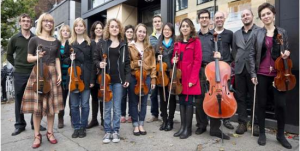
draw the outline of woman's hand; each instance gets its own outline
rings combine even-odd
[[[188,86],[191,87],[195,84],[192,83],[189,83]]]
[[[99,64],[100,68],[102,68],[102,69],[106,67],[107,63],[105,62],[100,62],[100,66]]]
[[[178,61],[178,57],[173,57],[173,63],[177,63]]]
[[[76,56],[75,52],[74,54],[73,52],[70,56],[70,58],[72,61],[75,60]]]
[[[60,86],[62,80],[61,79],[61,75],[57,75],[57,86]]]
[[[151,89],[155,89],[156,84],[155,86],[155,84],[151,84]]]
[[[123,85],[124,88],[127,88],[129,86],[129,82],[125,82]]]
[[[90,88],[94,87],[94,84],[90,84]]]
[[[220,59],[221,57],[221,56],[220,52],[214,52],[214,59]]]
[[[283,54],[281,51],[281,55],[283,59],[287,59],[290,55],[290,51],[286,50],[285,50]]]

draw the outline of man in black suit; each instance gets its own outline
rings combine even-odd
[[[238,120],[239,124],[236,131],[237,134],[244,134],[247,130],[247,123],[248,119],[246,102],[247,94],[249,94],[251,103],[253,100],[254,90],[254,86],[251,81],[250,70],[250,66],[248,60],[250,48],[253,44],[251,38],[254,32],[260,28],[253,23],[253,14],[251,10],[246,9],[241,12],[241,19],[244,25],[243,27],[234,33],[233,44],[233,51],[232,51],[235,62],[235,78],[236,100],[238,104],[238,111],[237,109],[238,116]],[[257,124],[257,120],[254,120],[255,125],[254,128],[254,136],[259,136],[259,129]]]

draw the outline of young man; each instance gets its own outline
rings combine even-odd
[[[207,64],[213,61],[214,61],[214,49],[213,47],[214,43],[212,40],[214,37],[213,35],[214,31],[210,30],[209,31],[210,19],[210,12],[207,10],[201,10],[198,14],[198,20],[200,24],[201,27],[198,33],[198,36],[201,41],[202,49],[202,62],[200,71],[199,75],[201,86],[201,95],[196,96],[195,100],[196,102],[196,113],[197,127],[198,127],[195,133],[199,135],[205,132],[208,124],[208,118],[204,111],[203,107],[203,103],[205,95],[209,88],[208,89],[205,73],[205,68]],[[222,138],[222,133],[220,129],[219,128],[221,124],[220,119],[210,118],[210,135]],[[223,138],[228,140],[231,138],[223,133]]]
[[[220,53],[221,51],[222,61],[228,62],[226,63],[230,64],[231,62],[231,51],[233,39],[233,32],[224,28],[225,16],[226,15],[222,12],[218,12],[215,14],[214,21],[215,27],[214,31],[218,33],[221,37],[221,43],[218,44],[219,48]],[[227,128],[230,129],[234,129],[234,128],[230,122],[229,119],[225,119],[222,121],[224,121],[223,125]]]
[[[161,16],[157,15],[155,15],[152,20],[153,20],[153,25],[154,31],[149,37],[150,43],[154,49],[156,47],[158,40],[162,33],[162,20]],[[151,111],[152,117],[146,122],[150,123],[148,122],[158,121],[159,112],[158,107],[158,96],[157,98],[158,92],[156,87],[152,92],[150,97],[151,99]]]
[[[253,44],[251,40],[252,36],[253,36],[253,32],[258,31],[256,30],[261,29],[253,23],[253,14],[250,9],[243,10],[241,15],[241,19],[244,25],[243,27],[234,33],[233,42],[233,49],[232,51],[235,62],[235,82],[236,96],[236,100],[238,104],[238,118],[239,124],[236,131],[237,134],[244,134],[247,130],[247,121],[248,121],[246,101],[247,95],[248,93],[250,96],[250,101],[253,101],[254,90],[254,86],[251,80],[250,71],[250,67],[249,62],[247,62],[249,56],[250,48]],[[255,125],[253,135],[258,137],[259,133],[257,120],[255,115]]]
[[[23,94],[29,77],[31,72],[34,65],[35,64],[29,63],[27,61],[27,53],[28,43],[30,39],[34,36],[34,34],[30,32],[31,24],[32,26],[32,21],[29,15],[27,14],[21,14],[19,18],[19,23],[21,27],[21,31],[17,34],[12,37],[11,38],[8,45],[7,58],[8,61],[13,65],[15,69],[14,73],[14,77],[15,99],[15,117],[16,121],[15,126],[15,130],[12,134],[12,136],[18,135],[19,134],[23,131],[24,131],[26,126],[26,122],[24,118],[24,114],[20,113]],[[40,130],[45,132],[45,128],[41,126]],[[34,129],[33,124],[32,117],[31,120],[32,129]],[[14,55],[15,53],[15,57],[14,59]]]

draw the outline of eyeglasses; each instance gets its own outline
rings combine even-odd
[[[203,17],[200,17],[200,19],[209,19],[209,17],[207,16]]]
[[[54,21],[52,20],[43,20],[43,22],[47,23],[54,24]]]

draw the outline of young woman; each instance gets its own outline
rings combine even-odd
[[[66,101],[68,93],[68,89],[67,78],[69,65],[64,63],[63,64],[63,60],[67,58],[68,56],[64,55],[70,50],[70,48],[68,40],[69,39],[71,35],[71,31],[69,25],[64,25],[60,28],[59,35],[61,44],[60,49],[60,56],[62,77],[62,81],[61,85],[62,87],[62,91],[64,106],[66,105]],[[60,129],[64,127],[64,119],[63,119],[65,111],[63,110],[59,112],[58,117],[58,128]]]
[[[167,23],[163,25],[162,31],[162,35],[159,40],[156,48],[156,52],[159,56],[160,54],[160,47],[164,48],[163,49],[162,56],[162,61],[167,64],[167,70],[166,72],[168,78],[169,76],[169,81],[171,82],[170,72],[172,72],[172,68],[173,66],[171,63],[171,59],[173,54],[174,44],[174,34],[175,34],[173,25],[171,23]],[[156,86],[158,86],[158,90],[160,97],[160,109],[162,114],[163,122],[160,128],[158,129],[162,130],[169,131],[173,129],[173,120],[176,107],[176,104],[175,95],[171,95],[170,102],[168,102],[169,92],[169,88],[167,85],[165,88],[165,95],[166,103],[164,100],[163,87],[159,85]],[[169,117],[167,112],[168,108],[168,103],[169,103]],[[157,60],[160,61],[160,55]]]
[[[125,123],[127,121],[129,123],[133,122],[132,121],[130,114],[130,110],[128,108],[128,117],[126,120],[126,112],[127,100],[128,88],[124,88],[121,104],[121,123]],[[124,39],[127,45],[129,44],[133,41],[133,37],[134,27],[132,25],[129,25],[125,26],[125,35]]]
[[[181,126],[178,132],[174,133],[174,137],[180,137],[181,139],[185,139],[191,136],[192,121],[193,115],[193,100],[196,95],[201,95],[201,90],[199,76],[199,72],[201,67],[202,57],[202,52],[201,43],[199,39],[197,38],[195,28],[193,22],[188,18],[184,18],[181,22],[179,29],[180,31],[180,36],[178,37],[178,41],[174,45],[173,57],[176,52],[179,54],[179,57],[174,57],[172,62],[177,62],[178,69],[181,69],[182,75],[181,79],[182,81],[182,86],[183,90],[181,95],[179,95],[180,109]]]
[[[28,46],[28,54],[27,58],[28,62],[37,62],[38,59],[43,59],[43,63],[45,63],[48,68],[48,80],[50,84],[50,92],[43,94],[37,94],[33,89],[33,84],[37,81],[36,72],[32,70],[30,77],[26,86],[25,92],[23,98],[21,111],[24,113],[33,113],[34,131],[34,136],[35,136],[32,148],[36,148],[40,147],[42,141],[42,137],[40,133],[40,125],[42,116],[47,116],[47,132],[46,136],[48,140],[51,144],[56,144],[57,141],[53,134],[54,115],[60,111],[64,109],[62,96],[61,83],[61,69],[59,56],[60,54],[59,47],[60,49],[60,42],[53,37],[54,29],[54,20],[52,16],[48,13],[44,13],[39,17],[37,25],[36,34],[37,36],[30,39]],[[42,51],[40,52],[36,52],[38,45],[42,45]],[[38,53],[38,57],[36,54]]]
[[[151,45],[150,46],[149,40],[147,34],[147,27],[143,24],[139,24],[135,27],[134,34],[134,42],[129,45],[129,50],[131,62],[130,61],[131,71],[131,76],[129,89],[128,91],[130,104],[129,102],[130,113],[132,120],[134,129],[133,134],[136,136],[142,135],[146,135],[147,133],[144,128],[144,122],[146,114],[147,102],[148,94],[144,94],[141,98],[141,104],[139,104],[139,95],[135,94],[134,90],[137,83],[137,78],[135,75],[136,71],[140,71],[139,61],[142,57],[142,66],[144,71],[146,71],[147,76],[145,82],[149,90],[155,88],[156,80],[156,65],[155,52]],[[141,105],[140,112],[138,109]],[[149,83],[151,79],[151,84]]]
[[[76,91],[70,91],[71,113],[72,122],[74,129],[74,133],[72,134],[72,138],[78,138],[76,137],[82,138],[86,136],[86,128],[88,123],[89,107],[90,90],[94,85],[95,78],[94,72],[94,68],[92,60],[93,44],[92,46],[86,30],[86,24],[82,18],[77,18],[74,22],[72,31],[72,35],[70,39],[70,46],[74,49],[74,53],[71,53],[70,57],[65,60],[70,64],[72,62],[77,66],[81,68],[81,75],[80,77],[84,84],[84,89],[82,92]],[[69,80],[72,82],[72,79]],[[73,71],[74,73],[74,68]],[[80,112],[81,109],[81,114]]]
[[[121,108],[121,104],[123,89],[129,86],[130,74],[130,61],[128,53],[128,48],[126,44],[123,40],[123,34],[122,36],[123,31],[122,26],[120,21],[116,19],[110,19],[107,23],[104,30],[104,40],[101,45],[103,47],[97,47],[97,49],[94,53],[94,63],[96,67],[101,69],[105,68],[111,79],[109,86],[112,91],[113,98],[109,102],[105,102],[105,106],[104,110],[105,114],[104,121],[104,126],[105,134],[103,138],[103,143],[107,143],[111,142],[118,143],[120,140],[119,132],[120,126]],[[103,60],[103,54],[107,55],[107,60],[105,63]],[[113,110],[113,115],[111,115],[111,110]]]
[[[95,80],[95,85],[92,89],[91,87],[92,105],[92,119],[90,123],[88,124],[87,129],[100,125],[97,119],[99,107],[99,104],[98,99],[102,100],[100,99],[102,98],[98,98],[98,95],[99,85]],[[104,27],[102,22],[98,21],[97,21],[95,22],[94,22],[90,30],[91,41],[91,45],[93,45],[93,47],[97,47],[95,46],[102,41],[103,33],[103,29]],[[103,127],[103,104],[101,101],[100,106],[101,120],[101,124]],[[94,71],[96,72],[98,71]],[[98,73],[94,73],[96,74]]]
[[[287,140],[284,135],[285,122],[286,108],[286,91],[278,91],[273,85],[274,78],[278,72],[275,69],[275,60],[280,56],[285,59],[289,57],[290,55],[288,40],[288,36],[285,30],[279,27],[274,25],[275,15],[276,14],[275,7],[268,3],[264,3],[258,7],[258,13],[259,17],[263,23],[264,27],[256,32],[253,39],[254,43],[252,49],[250,49],[249,59],[251,72],[252,81],[257,87],[257,93],[256,102],[258,122],[260,131],[258,142],[259,145],[266,145],[265,124],[265,110],[268,98],[270,94],[274,96],[275,108],[275,113],[277,121],[277,139],[282,146],[291,150],[292,146]],[[284,45],[284,53],[281,52],[279,43],[278,45],[276,39],[278,34],[282,34]]]

